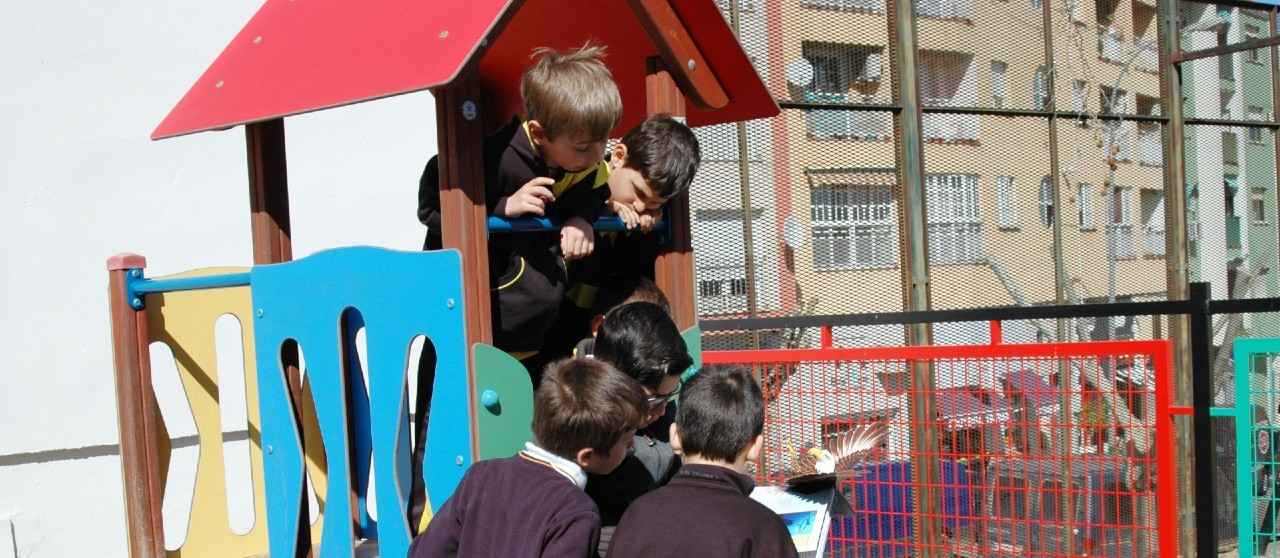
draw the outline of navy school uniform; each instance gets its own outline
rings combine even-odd
[[[583,558],[596,555],[601,518],[595,505],[580,487],[549,465],[523,452],[513,457],[475,462],[467,472],[457,489],[430,521],[425,532],[414,541],[409,553],[410,558],[467,557],[472,558]]]
[[[756,557],[781,558],[797,557],[797,552],[785,523],[773,511],[748,497],[755,485],[750,477],[724,467],[685,464],[668,485],[638,498],[627,510],[613,535],[608,557],[613,558],[680,556],[749,558]]]
[[[553,231],[495,235],[489,236],[490,283],[495,346],[520,358],[530,356],[542,349],[546,335],[556,320],[567,283],[565,264],[559,253],[559,232]],[[535,177],[549,177],[558,181],[551,189],[556,199],[546,207],[546,216],[561,222],[575,216],[591,222],[606,210],[609,191],[607,184],[608,166],[604,161],[584,171],[569,173],[549,167],[534,149],[525,125],[517,118],[484,140],[485,202],[490,213],[500,198],[512,194]],[[439,164],[436,156],[428,162],[420,180],[418,218],[428,229],[424,249],[442,248],[439,190]]]

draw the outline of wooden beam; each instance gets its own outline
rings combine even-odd
[[[679,329],[684,330],[696,324],[697,314],[694,304],[693,257],[691,241],[691,226],[688,189],[668,202],[665,211],[670,230],[670,243],[658,256],[655,266],[655,278],[657,284],[670,301],[673,316]],[[646,78],[646,110],[649,115],[664,113],[683,119],[685,112],[684,99],[671,74],[664,69],[662,62],[652,58],[649,62],[649,72]]]
[[[253,260],[255,265],[278,263],[292,260],[291,230],[288,192],[285,136],[283,118],[270,120],[246,125],[246,146],[249,182]],[[281,348],[281,356],[296,423],[302,425],[304,394],[296,344],[288,344]],[[309,527],[309,521],[300,521],[297,536],[298,556],[310,556],[312,552]],[[304,498],[299,504],[302,518],[309,518],[308,504]],[[299,440],[305,450],[306,440]]]
[[[160,558],[165,556],[162,510],[163,481],[161,459],[157,452],[156,438],[160,428],[158,411],[151,382],[146,312],[132,307],[126,288],[129,273],[145,268],[145,258],[132,254],[121,254],[108,259],[110,319],[112,334],[121,463],[129,544],[129,555],[133,558]]]
[[[698,108],[712,110],[725,107],[730,102],[727,94],[698,48],[690,33],[667,0],[627,0],[645,31],[658,50],[661,58],[674,81]],[[664,111],[675,115],[675,109]]]
[[[475,394],[474,366],[471,348],[476,343],[492,343],[490,285],[487,243],[487,215],[482,152],[484,119],[480,114],[482,91],[475,72],[468,72],[446,87],[435,91],[440,180],[441,231],[444,248],[459,250],[462,259],[464,308],[466,313],[468,367],[467,371],[468,393]],[[473,459],[479,457],[475,397],[468,397]]]
[[[292,255],[285,147],[284,124],[282,118],[246,125],[246,141],[249,177],[251,220],[254,264],[277,263],[292,260]]]

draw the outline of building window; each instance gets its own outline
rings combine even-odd
[[[996,187],[998,211],[998,224],[1000,229],[1014,229],[1018,228],[1017,210],[1013,185],[1014,181],[1014,177],[1010,176],[998,176],[996,179]]]
[[[1260,127],[1247,127],[1247,133],[1248,141],[1252,143],[1262,143],[1264,140],[1264,130]],[[1264,121],[1264,112],[1261,107],[1253,106],[1249,106],[1247,110],[1247,116],[1249,120],[1256,121]]]
[[[1245,39],[1247,41],[1255,40],[1264,35],[1259,27],[1252,25],[1244,25]],[[1247,61],[1253,63],[1261,63],[1261,49],[1253,49],[1245,51],[1245,56]]]
[[[1266,205],[1266,188],[1251,188],[1250,206],[1249,213],[1251,222],[1258,224],[1264,224],[1267,222]]]
[[[859,84],[870,84],[879,82],[881,78],[883,48],[879,46],[861,45],[828,42],[806,41],[802,45],[802,56],[813,65],[813,81],[811,86],[812,92],[844,94]]]
[[[1132,259],[1136,257],[1136,248],[1134,242],[1129,188],[1123,187],[1113,187],[1110,192],[1110,221],[1108,225],[1108,241],[1110,245],[1109,250],[1113,257],[1117,259]]]
[[[1039,190],[1039,214],[1041,223],[1046,227],[1052,227],[1055,219],[1055,203],[1052,183],[1051,178],[1046,176],[1042,180]]]
[[[850,92],[865,92],[878,86],[882,70],[882,47],[823,42],[805,41],[802,46],[804,58],[810,62],[814,71],[813,82],[804,93],[804,100],[812,102],[841,103],[848,101]],[[805,111],[808,135],[814,138],[846,138],[870,140],[884,140],[890,138],[892,122],[890,113],[827,109]]]
[[[1078,220],[1078,226],[1081,231],[1090,231],[1096,229],[1094,213],[1094,194],[1092,185],[1085,183],[1080,183],[1077,190]]]
[[[979,213],[977,175],[959,174],[936,174],[926,176],[926,187],[928,251],[931,264],[970,263],[982,261],[981,219]]]
[[[992,104],[993,108],[1003,108],[1006,95],[1006,83],[1007,63],[999,61],[993,61],[991,64],[991,86]]]
[[[840,184],[815,186],[811,190],[811,219],[814,248],[814,267],[820,269],[854,269],[895,266],[897,258],[896,219],[895,203],[891,185],[872,185]]]
[[[1033,82],[1033,91],[1034,107],[1038,110],[1048,110],[1050,93],[1048,84],[1049,76],[1047,66],[1041,65],[1036,70]]]
[[[937,107],[970,107],[978,104],[978,79],[972,54],[947,51],[921,51],[920,58],[919,94],[923,105]],[[952,114],[926,113],[922,118],[923,134],[926,140],[940,140],[946,142],[975,141],[979,139],[980,116],[973,114]]]
[[[1086,111],[1086,99],[1087,83],[1081,80],[1074,80],[1072,84],[1072,103],[1073,111],[1082,113]]]
[[[719,297],[722,293],[722,281],[706,280],[699,280],[699,295],[704,298],[711,297]]]
[[[1163,257],[1166,251],[1165,246],[1164,206],[1163,192],[1158,190],[1141,189],[1139,197],[1143,234],[1144,253],[1149,257]]]

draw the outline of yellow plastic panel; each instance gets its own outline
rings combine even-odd
[[[264,555],[268,549],[259,415],[257,379],[250,287],[245,286],[147,295],[146,303],[150,340],[164,343],[170,347],[195,422],[199,443],[199,452],[188,532],[183,546],[167,553],[169,557],[193,558]],[[220,316],[233,315],[240,323],[249,442],[254,522],[248,533],[239,536],[231,531],[228,517],[214,326]],[[304,433],[309,455],[323,455],[323,448],[313,448],[319,441],[313,413],[304,413]],[[203,268],[162,278],[166,279],[248,272],[245,268]],[[308,459],[308,468],[320,494],[324,485],[325,465],[321,456],[319,461]],[[162,475],[166,475],[170,444],[161,421],[162,435],[157,448],[162,458]],[[317,521],[313,527],[313,539],[317,541],[322,521]],[[304,409],[310,407],[308,400],[303,402]]]

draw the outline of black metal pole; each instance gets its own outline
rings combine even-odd
[[[1218,544],[1217,525],[1217,513],[1214,470],[1215,448],[1212,437],[1212,423],[1210,412],[1213,385],[1210,365],[1212,338],[1210,306],[1211,290],[1210,284],[1203,282],[1190,283],[1189,293],[1193,308],[1190,319],[1194,448],[1194,479],[1197,556],[1206,557],[1216,556]]]

